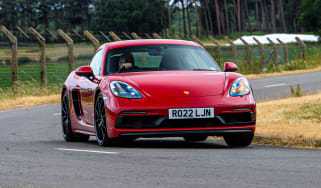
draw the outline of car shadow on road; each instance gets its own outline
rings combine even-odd
[[[196,149],[224,149],[229,147],[224,143],[224,141],[219,140],[207,139],[206,141],[196,142],[187,142],[182,139],[176,138],[168,138],[164,139],[138,139],[134,141],[127,143],[116,142],[106,147],[121,148],[175,148]],[[97,145],[97,144],[96,140],[90,140],[87,144],[93,145]]]

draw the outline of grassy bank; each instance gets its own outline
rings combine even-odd
[[[272,145],[289,146],[312,147],[321,147],[321,93],[310,95],[300,97],[295,97],[270,101],[257,103],[257,123],[256,134],[264,137],[256,137],[255,143],[267,144]]]

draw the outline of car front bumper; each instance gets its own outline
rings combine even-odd
[[[250,132],[254,133],[256,121],[256,107],[254,99],[252,95],[246,95],[248,96],[236,97],[217,96],[174,98],[143,100],[136,99],[138,100],[119,99],[113,98],[105,102],[106,112],[107,128],[108,136],[111,138],[122,136],[143,137],[154,137],[181,136],[193,134],[209,135],[218,136],[226,134],[240,133],[245,132]],[[196,108],[199,107],[213,107],[215,116],[214,118],[201,119],[187,119],[173,120],[168,118],[168,110],[171,108]]]

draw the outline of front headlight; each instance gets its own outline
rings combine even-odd
[[[250,93],[250,87],[247,79],[245,78],[239,78],[235,80],[232,85],[230,89],[229,94],[231,96],[241,96],[246,95]]]
[[[130,85],[124,82],[118,81],[113,81],[110,83],[110,87],[112,92],[115,96],[122,98],[137,99],[138,99],[142,98],[141,94],[135,89]]]

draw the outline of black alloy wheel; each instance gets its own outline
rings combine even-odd
[[[97,141],[100,146],[106,146],[110,144],[111,143],[111,139],[108,138],[106,120],[106,116],[104,102],[103,97],[101,93],[99,93],[95,104],[95,111],[94,120],[96,135]]]
[[[90,135],[78,134],[72,132],[70,116],[70,110],[68,92],[66,91],[64,91],[61,103],[61,113],[62,129],[62,133],[65,140],[65,141],[69,142],[78,141],[88,141]]]

